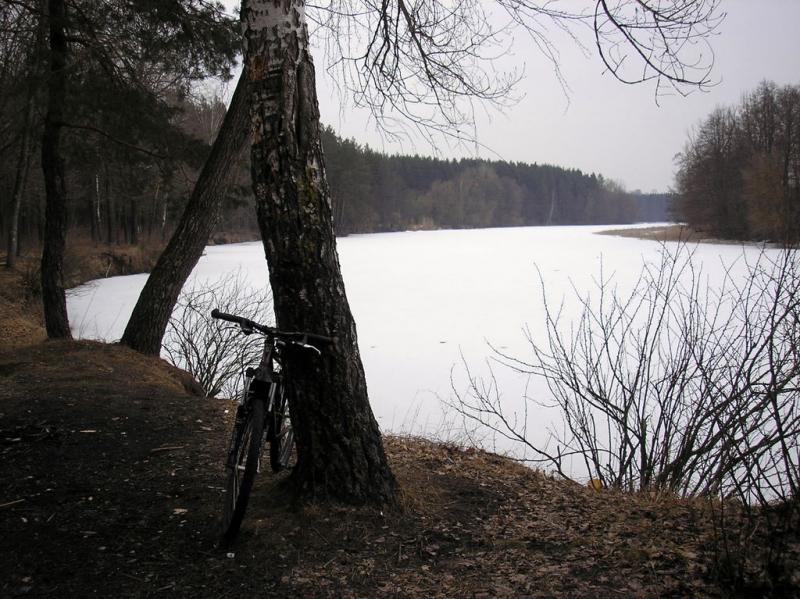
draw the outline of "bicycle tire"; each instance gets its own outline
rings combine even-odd
[[[285,388],[282,385],[276,389],[276,395],[270,417],[268,437],[270,449],[270,464],[272,471],[276,473],[288,467],[291,461],[294,444],[294,433],[292,428]]]
[[[253,398],[250,405],[250,409],[241,432],[234,441],[235,446],[233,463],[227,478],[223,511],[222,534],[223,542],[227,544],[233,541],[237,535],[244,517],[255,476],[257,472],[265,422],[265,408],[263,400],[259,398]]]

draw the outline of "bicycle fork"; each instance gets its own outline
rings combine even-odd
[[[236,463],[236,457],[243,442],[250,442],[244,438],[244,430],[250,417],[250,406],[253,399],[249,394],[256,392],[252,390],[251,379],[245,387],[243,394],[243,401],[238,405],[228,454],[226,461],[226,468],[231,469],[245,467]],[[261,381],[262,385],[266,384],[269,388],[266,398],[264,417],[266,421],[263,428],[262,439],[259,445],[259,452],[257,466],[257,473],[261,474],[261,456],[264,444],[274,432],[275,420],[275,409],[279,385],[271,382],[267,383]]]

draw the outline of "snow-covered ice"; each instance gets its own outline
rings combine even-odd
[[[551,304],[558,304],[573,284],[577,290],[589,289],[602,268],[621,288],[634,285],[643,260],[657,261],[660,245],[656,242],[594,234],[610,227],[531,227],[354,235],[337,241],[348,298],[355,317],[373,410],[383,430],[457,438],[463,434],[462,422],[442,405],[452,395],[451,384],[462,391],[467,381],[461,357],[474,374],[487,374],[488,342],[513,356],[530,356],[524,329],[527,325],[534,337],[543,331],[543,310],[537,267],[542,274]],[[68,308],[74,334],[79,337],[118,340],[147,275],[100,279],[69,292]],[[212,280],[238,269],[255,285],[268,285],[267,268],[260,242],[208,247],[191,277]],[[696,247],[694,260],[703,264],[704,275],[721,278],[724,263],[744,272],[742,255],[759,249],[726,244],[703,244]],[[529,380],[506,369],[496,369],[498,386],[511,411],[519,410]],[[529,414],[530,435],[541,440],[556,414],[540,412]],[[527,388],[528,394],[546,392],[535,384]],[[499,442],[497,449],[509,449],[509,445]]]

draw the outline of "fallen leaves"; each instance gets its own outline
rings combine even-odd
[[[283,485],[285,477],[258,476],[239,543],[229,554],[215,548],[224,475],[222,463],[233,413],[225,403],[192,401],[126,373],[126,360],[114,361],[114,374],[84,364],[80,388],[60,383],[59,358],[69,367],[94,355],[101,363],[114,353],[108,348],[87,346],[67,360],[40,348],[31,359],[45,380],[12,382],[3,389],[0,476],[6,486],[0,505],[0,563],[10,575],[0,586],[0,595],[126,596],[215,597],[219,596],[390,597],[479,597],[712,596],[722,594],[709,576],[712,557],[706,547],[714,531],[702,506],[662,498],[630,495],[558,481],[495,455],[409,438],[387,437],[385,447],[401,488],[401,509],[391,511],[316,503],[294,504]],[[45,386],[54,390],[54,398],[40,399],[34,391]]]

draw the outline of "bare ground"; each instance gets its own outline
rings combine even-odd
[[[200,400],[188,376],[156,359],[142,357],[123,347],[86,342],[44,342],[0,354],[0,479],[4,481],[0,495],[0,596],[197,597],[255,596],[410,597],[428,596],[633,597],[725,596],[713,577],[714,538],[705,504],[594,490],[548,477],[496,455],[408,438],[387,437],[387,450],[402,490],[401,507],[389,511],[293,501],[282,478],[265,474],[259,478],[240,539],[230,555],[216,547],[223,478],[222,460],[233,413],[229,402]]]

